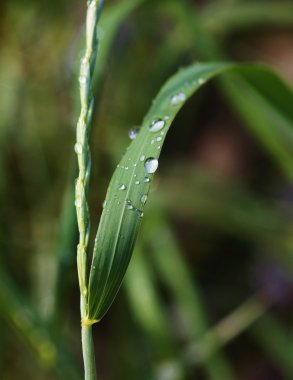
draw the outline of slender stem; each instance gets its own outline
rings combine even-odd
[[[103,4],[103,0],[89,0],[87,3],[86,28],[86,45],[84,54],[81,60],[79,77],[81,109],[76,131],[76,139],[75,150],[78,160],[79,175],[76,181],[75,194],[75,201],[79,234],[79,243],[77,249],[77,263],[80,293],[80,304],[82,327],[82,343],[85,372],[85,380],[96,380],[96,374],[92,336],[92,330],[91,325],[96,321],[89,321],[88,316],[88,278],[87,255],[90,233],[90,217],[87,199],[91,169],[91,159],[89,143],[89,137],[92,119],[94,100],[92,88],[92,81],[96,58],[98,41],[97,40],[97,25]]]
[[[82,340],[83,356],[85,372],[85,376],[84,379],[87,380],[97,380],[96,371],[95,357],[94,348],[92,334],[92,326],[82,326]]]

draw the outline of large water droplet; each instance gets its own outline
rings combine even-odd
[[[122,184],[119,186],[119,190],[123,191],[126,190],[126,185]]]
[[[155,173],[158,167],[158,160],[156,158],[150,157],[145,161],[144,165],[146,172],[150,174]]]
[[[74,147],[74,149],[77,155],[78,154],[82,154],[82,149],[83,151],[82,146],[80,143],[76,143]]]
[[[178,105],[185,101],[186,99],[186,94],[182,92],[179,93],[173,96],[172,97],[170,101],[171,105]]]
[[[158,120],[153,121],[149,128],[149,131],[155,133],[153,132],[157,132],[164,128],[165,124],[165,121],[161,119],[156,119]]]

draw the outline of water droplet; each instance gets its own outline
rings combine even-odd
[[[128,201],[127,199],[126,204],[126,208],[129,210],[133,210],[134,208],[129,199]]]
[[[128,170],[130,168],[127,166],[123,169]]]
[[[150,178],[149,177],[145,177],[144,179],[144,183],[149,183],[150,182]]]
[[[74,147],[74,149],[77,155],[78,154],[82,154],[82,149],[83,151],[82,146],[80,143],[76,143]]]
[[[157,146],[157,149],[160,150],[161,148],[161,146]]]
[[[119,190],[123,191],[126,190],[126,185],[122,184],[119,186]]]
[[[162,137],[164,135],[164,131],[163,130],[160,134]]]
[[[137,130],[136,128],[131,128],[128,134],[128,135],[131,140],[134,140],[137,136],[138,131]]]
[[[137,215],[141,218],[145,215],[144,214],[141,210],[136,210]]]
[[[203,78],[199,78],[198,80],[198,84],[201,85],[203,85],[206,81],[207,80]]]
[[[138,165],[135,163],[134,162],[133,167],[136,167]]]
[[[138,185],[140,184],[140,181],[136,180],[138,181],[135,181],[135,184]]]
[[[144,165],[146,172],[151,174],[156,172],[155,171],[157,170],[158,166],[158,160],[156,158],[150,157],[145,161]]]
[[[158,138],[155,140],[160,141],[162,140],[162,137],[156,137]]]
[[[142,195],[141,200],[142,203],[145,204],[147,200],[147,195]]]
[[[151,142],[151,144],[154,144],[155,140],[156,139],[152,139]]]
[[[77,208],[81,208],[82,206],[82,202],[80,198],[77,198],[75,201],[75,205]]]
[[[165,116],[164,119],[165,121],[169,120],[170,117],[169,116]]]
[[[149,128],[150,132],[157,132],[161,130],[165,125],[165,121],[161,119],[156,119],[158,120],[153,121]]]
[[[181,92],[177,94],[173,96],[172,95],[171,102],[170,100],[171,105],[178,105],[180,104],[186,100],[186,94],[182,92]]]
[[[140,161],[144,161],[145,160],[145,156],[143,154],[140,158]]]
[[[79,83],[81,84],[85,84],[86,82],[86,77],[85,76],[81,76],[80,78],[79,76]]]

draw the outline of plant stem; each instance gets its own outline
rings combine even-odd
[[[94,348],[92,334],[92,326],[84,326],[83,324],[82,329],[82,342],[83,356],[85,372],[85,376],[84,379],[87,380],[97,380],[96,371],[95,357]]]
[[[98,41],[97,40],[97,25],[103,4],[103,0],[89,0],[87,4],[86,27],[86,46],[83,56],[81,60],[79,77],[81,109],[76,131],[76,140],[75,149],[78,159],[79,174],[76,181],[75,194],[75,201],[79,234],[79,243],[77,249],[77,263],[80,293],[80,304],[82,328],[82,343],[85,373],[85,380],[96,380],[96,374],[92,336],[92,330],[91,325],[97,321],[88,320],[88,278],[87,255],[90,233],[90,217],[87,199],[91,169],[91,159],[89,143],[89,138],[92,120],[94,100],[92,88],[93,75],[96,59]]]

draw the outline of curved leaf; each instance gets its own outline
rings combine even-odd
[[[119,289],[130,260],[142,217],[152,178],[157,166],[159,157],[165,137],[176,115],[189,97],[208,80],[222,73],[233,71],[248,75],[252,73],[258,73],[257,78],[263,78],[256,85],[268,81],[278,84],[278,89],[288,96],[287,101],[293,103],[293,92],[271,71],[261,66],[240,66],[224,63],[208,63],[206,64],[196,64],[180,71],[167,81],[154,101],[143,122],[141,129],[136,138],[130,145],[120,163],[115,171],[108,189],[105,204],[95,242],[93,258],[90,274],[88,299],[89,311],[88,317],[92,322],[99,321],[104,315],[112,303]],[[278,128],[272,125],[268,132],[271,138],[275,138],[281,141],[278,132]],[[291,111],[283,107],[286,119],[293,125]],[[264,94],[265,90],[264,86],[260,86],[261,93]],[[289,148],[284,144],[284,150]],[[290,163],[293,164],[293,157]],[[271,94],[267,94],[269,99]]]

